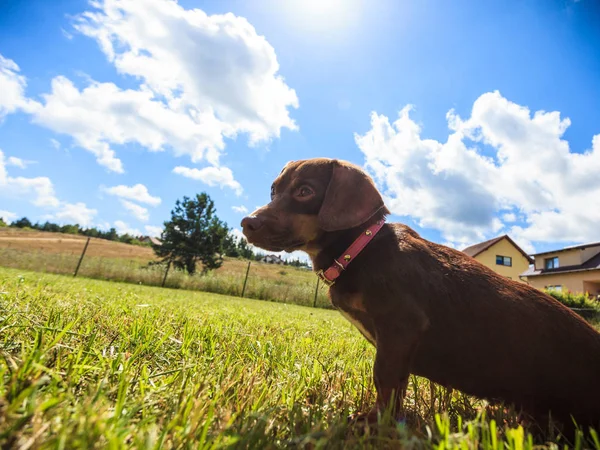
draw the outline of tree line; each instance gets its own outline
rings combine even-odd
[[[9,225],[0,217],[0,227],[8,227],[60,233],[80,235],[103,239],[113,241],[136,245],[150,245],[140,241],[141,236],[133,236],[129,234],[119,234],[114,227],[104,231],[95,227],[84,228],[77,224],[69,224],[61,225],[48,221],[41,223],[37,222],[33,223],[26,216],[12,222]]]
[[[0,217],[0,227],[24,228],[42,231],[75,234],[136,245],[150,245],[162,263],[170,264],[191,274],[195,273],[199,264],[203,273],[221,266],[224,257],[228,257],[260,261],[265,254],[253,251],[244,238],[234,236],[227,224],[218,218],[213,200],[204,192],[192,198],[185,197],[181,200],[177,200],[169,221],[164,222],[164,226],[159,243],[142,242],[143,236],[134,236],[127,233],[119,234],[114,227],[106,231],[93,227],[84,228],[78,224],[61,225],[47,221],[43,223],[33,223],[26,217],[21,218],[8,225]],[[307,267],[306,262],[296,259],[283,262],[284,264],[299,267]]]

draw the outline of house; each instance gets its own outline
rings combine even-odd
[[[528,269],[534,260],[523,250],[507,235],[503,235],[490,240],[473,245],[464,249],[463,253],[467,254],[496,272],[513,280],[519,281],[523,281],[519,276]]]
[[[266,255],[260,260],[263,262],[270,264],[274,264],[283,265],[284,261],[277,255],[271,254],[267,255]]]
[[[522,273],[521,277],[534,287],[541,289],[567,290],[576,293],[587,293],[596,297],[600,295],[600,242],[596,242],[568,247],[558,250],[544,252],[533,255],[535,261],[534,266]]]
[[[144,236],[140,238],[139,241],[143,243],[150,243],[156,245],[162,245],[161,241],[158,239],[154,237],[148,236]]]

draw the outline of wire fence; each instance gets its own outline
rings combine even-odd
[[[199,273],[190,275],[168,263],[162,264],[153,263],[151,250],[146,247],[132,250],[129,245],[121,244],[123,257],[118,257],[119,251],[115,252],[112,245],[110,253],[105,251],[108,241],[93,238],[81,239],[52,239],[21,241],[16,238],[10,241],[0,239],[0,265],[28,270],[161,287],[193,290],[321,308],[331,308],[324,286],[311,270],[282,265],[236,259],[227,259],[221,268],[203,274]]]
[[[281,265],[237,259],[227,259],[221,268],[207,273],[190,275],[170,264],[152,264],[152,251],[147,247],[137,249],[133,246],[94,238],[62,238],[51,239],[13,238],[0,237],[0,266],[36,271],[169,288],[194,290],[248,298],[322,308],[332,308],[327,296],[327,289],[310,270]],[[588,320],[600,321],[600,312],[596,309],[570,308]]]

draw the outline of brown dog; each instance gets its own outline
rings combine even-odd
[[[550,411],[553,417],[569,423],[571,414],[578,423],[597,425],[600,421],[600,334],[569,309],[547,295],[525,284],[505,278],[459,251],[425,240],[409,227],[399,224],[386,224],[329,289],[330,300],[376,348],[374,379],[377,392],[376,407],[365,416],[368,421],[376,420],[377,412],[387,407],[400,414],[409,373],[415,374],[475,396],[514,405],[540,419]],[[270,251],[305,250],[312,259],[314,270],[326,269],[369,226],[390,214],[371,179],[360,168],[342,161],[320,158],[288,163],[272,185],[270,203],[242,220],[243,232],[252,244]]]

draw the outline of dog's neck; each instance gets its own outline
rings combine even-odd
[[[313,243],[307,247],[306,251],[311,258],[314,271],[324,270],[333,264],[334,259],[338,258],[360,235],[367,228],[385,217],[385,213],[378,213],[366,222],[357,227],[349,229],[325,233],[318,241]]]

